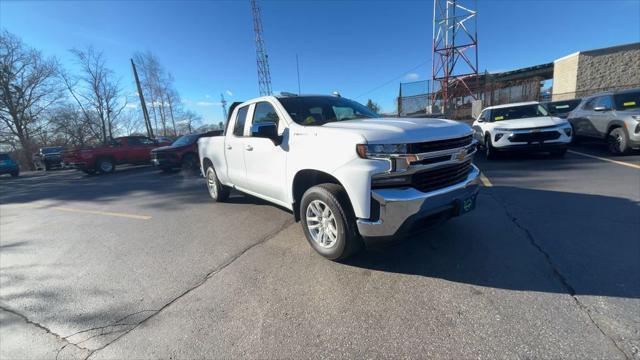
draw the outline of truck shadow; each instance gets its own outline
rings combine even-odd
[[[630,298],[640,298],[640,240],[640,208],[637,203],[623,198],[507,187],[495,187],[481,191],[476,211],[462,217],[453,219],[443,225],[409,237],[393,245],[364,252],[347,261],[347,265],[374,270],[439,278],[455,282],[502,289],[547,292],[566,292],[579,295],[591,295]]]

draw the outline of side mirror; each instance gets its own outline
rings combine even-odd
[[[482,123],[486,121],[483,120],[485,119],[479,118],[477,120],[478,123]]]
[[[597,106],[592,109],[595,111],[599,111],[597,112],[606,111],[610,109],[604,106]]]
[[[251,136],[254,137],[264,138],[271,139],[275,145],[279,144],[281,140],[277,132],[278,131],[276,123],[270,122],[263,122],[257,123],[252,125],[251,130]]]

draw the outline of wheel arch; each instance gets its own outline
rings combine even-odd
[[[300,221],[299,210],[302,197],[307,190],[312,187],[324,183],[331,183],[339,185],[344,188],[343,184],[334,176],[323,171],[312,169],[303,169],[296,173],[292,182],[292,197],[293,201],[292,205],[292,209],[295,221]],[[352,204],[348,205],[352,207]]]
[[[626,127],[624,122],[620,120],[612,120],[608,125],[607,130],[605,135],[608,136],[611,132],[612,131],[617,128],[623,128],[626,132]]]

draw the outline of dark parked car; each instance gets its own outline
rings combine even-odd
[[[626,153],[631,149],[640,149],[640,88],[621,91],[607,92],[584,98],[579,106],[572,111],[568,118],[573,128],[574,140],[578,140],[582,137],[590,137],[606,140],[610,153],[617,155]]]
[[[0,175],[9,174],[13,177],[17,177],[19,174],[19,167],[16,161],[7,153],[0,153]]]
[[[552,117],[553,116],[558,117],[566,119],[571,111],[575,109],[580,103],[582,99],[572,99],[570,100],[564,100],[549,102],[542,104],[546,107]]]
[[[184,135],[179,138],[169,146],[157,148],[151,151],[151,161],[153,165],[161,169],[162,171],[169,172],[177,168],[194,171],[199,168],[198,145],[198,139],[204,137],[217,136],[222,134],[222,130],[216,130],[203,133]]]
[[[38,152],[33,155],[33,159],[36,169],[43,169],[48,171],[54,168],[63,168],[63,163],[61,154],[65,150],[64,147],[57,146],[55,147],[47,147],[41,148]]]

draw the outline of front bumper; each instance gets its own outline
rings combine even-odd
[[[391,239],[402,233],[407,232],[423,220],[446,218],[460,215],[463,201],[473,198],[474,200],[479,190],[479,176],[480,172],[477,167],[472,166],[472,170],[464,181],[451,186],[427,193],[421,192],[413,188],[396,188],[372,190],[372,197],[379,205],[379,217],[375,220],[357,219],[357,226],[361,236],[371,243],[377,240],[386,241]]]

